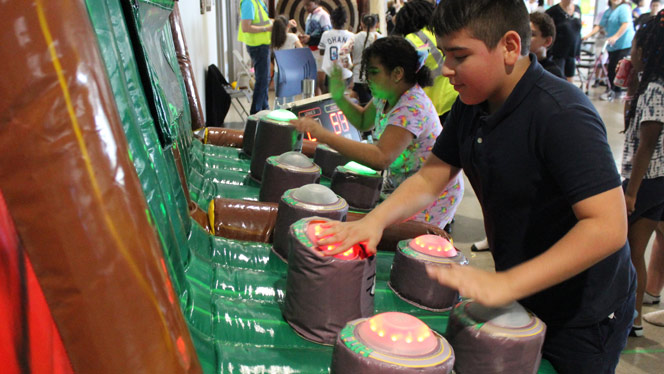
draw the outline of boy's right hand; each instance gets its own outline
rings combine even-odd
[[[333,221],[326,225],[327,227],[320,233],[324,239],[319,240],[319,244],[324,245],[334,244],[338,245],[334,250],[325,252],[324,256],[332,256],[343,252],[347,250],[357,243],[361,243],[365,245],[367,255],[374,255],[377,251],[377,245],[382,237],[383,229],[378,223],[373,221],[370,217],[365,217],[360,220],[351,222],[343,222]]]

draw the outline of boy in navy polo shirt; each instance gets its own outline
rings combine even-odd
[[[517,300],[547,323],[547,333],[543,353],[559,373],[613,373],[627,338],[634,312],[635,275],[626,242],[627,222],[621,182],[606,137],[605,127],[590,101],[576,87],[545,72],[532,55],[528,55],[530,36],[529,18],[523,0],[445,0],[440,3],[433,16],[432,25],[439,46],[446,56],[442,71],[459,93],[430,157],[419,171],[405,182],[385,201],[360,221],[334,224],[322,234],[330,234],[325,243],[342,242],[334,253],[343,251],[355,243],[365,240],[370,251],[374,251],[385,227],[409,218],[431,202],[463,168],[483,209],[485,228],[496,266],[495,273],[468,267],[430,268],[427,272],[441,283],[459,289],[461,294],[488,306],[499,306]]]

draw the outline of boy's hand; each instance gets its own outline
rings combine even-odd
[[[319,138],[323,131],[325,131],[320,122],[309,117],[305,117],[289,121],[299,132],[308,133],[314,138]]]
[[[329,87],[329,91],[331,95],[333,100],[337,101],[341,100],[344,96],[346,86],[344,81],[342,77],[342,71],[339,67],[335,65],[331,74],[328,80]]]
[[[326,225],[327,226],[321,233],[322,240],[318,243],[322,245],[336,244],[339,246],[330,252],[326,251],[324,256],[332,256],[345,251],[357,243],[361,243],[365,244],[366,253],[370,256],[375,254],[377,251],[376,247],[380,240],[383,232],[383,227],[365,218],[358,221],[350,222],[343,222],[333,221]]]
[[[458,290],[461,296],[471,298],[483,305],[490,307],[498,307],[503,306],[515,300],[511,295],[508,280],[504,273],[495,273],[482,270],[468,266],[461,266],[454,264],[450,266],[427,265],[426,269],[428,276],[443,285]]]

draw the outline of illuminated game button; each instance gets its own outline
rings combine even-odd
[[[338,243],[318,246],[318,242],[325,237],[320,234],[324,229],[323,225],[326,221],[314,220],[308,224],[306,231],[307,237],[316,245],[318,250],[322,252],[327,252],[332,251],[338,247]],[[358,244],[356,244],[349,249],[341,253],[331,256],[337,259],[350,261],[351,260],[366,258],[364,249]]]
[[[267,113],[266,118],[271,120],[283,122],[287,122],[294,119],[297,119],[297,116],[293,113],[287,110],[283,109],[272,110],[268,115]]]
[[[375,170],[363,165],[353,161],[349,161],[344,167],[348,170],[358,174],[370,176],[379,174],[376,170]]]
[[[337,204],[341,199],[331,190],[327,187],[319,184],[308,184],[296,189],[292,193],[293,198],[300,202],[312,204],[324,205]]]
[[[433,235],[421,235],[410,241],[409,247],[418,252],[436,257],[444,257],[448,258],[456,256],[457,252],[451,242],[441,236]]]
[[[295,167],[302,169],[308,169],[313,167],[316,165],[309,158],[300,152],[296,151],[289,151],[291,152],[286,152],[276,157],[276,161],[281,164],[287,165]]]
[[[358,329],[358,335],[367,346],[386,353],[403,356],[418,356],[430,354],[437,348],[438,343],[436,338],[427,325],[415,317],[404,313],[394,312],[385,312],[377,315],[363,322]]]

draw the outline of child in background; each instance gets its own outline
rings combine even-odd
[[[378,24],[378,15],[374,14],[367,14],[362,17],[361,26],[363,30],[353,36],[342,48],[341,54],[344,67],[352,70],[353,82],[353,90],[357,95],[360,105],[364,106],[370,101],[372,97],[365,77],[361,74],[362,56],[365,49],[382,36],[376,31]]]
[[[329,77],[332,73],[334,66],[337,66],[342,69],[342,77],[348,85],[353,74],[351,70],[343,67],[340,60],[340,54],[342,46],[350,40],[355,35],[351,32],[344,29],[347,18],[346,11],[340,7],[332,11],[330,17],[333,29],[326,31],[322,34],[318,48],[323,58],[321,70],[326,73],[325,86],[323,92],[327,92]]]
[[[530,14],[530,25],[532,32],[530,51],[536,55],[538,61],[542,66],[546,70],[558,77],[565,79],[563,74],[558,65],[554,63],[551,56],[547,57],[547,51],[554,42],[556,34],[556,29],[552,18],[546,13],[535,12]]]
[[[302,48],[302,45],[297,35],[289,30],[297,26],[294,19],[289,21],[287,17],[280,15],[275,18],[272,26],[271,45],[273,51],[297,48]]]
[[[407,219],[433,201],[463,169],[473,187],[483,211],[485,227],[495,264],[495,273],[468,266],[429,266],[426,271],[437,281],[486,306],[497,307],[517,300],[548,324],[542,354],[560,374],[614,373],[633,321],[636,278],[627,243],[627,220],[621,183],[607,139],[604,124],[588,98],[576,86],[544,72],[540,64],[528,55],[531,34],[528,15],[523,0],[444,0],[439,3],[432,18],[432,28],[445,55],[443,71],[459,94],[429,157],[417,173],[402,183],[391,196],[360,220],[353,222],[333,222],[322,234],[320,245],[338,243],[337,247],[325,255],[340,253],[357,243],[366,241],[368,250],[373,253],[385,227]]]
[[[635,336],[642,336],[641,313],[647,276],[644,256],[648,242],[659,222],[664,220],[664,136],[662,130],[664,122],[664,12],[661,12],[637,31],[631,51],[633,65],[628,93],[628,99],[625,104],[626,113],[625,134],[622,169],[623,184],[628,218],[628,237],[631,249],[632,261],[637,271],[638,283],[636,297],[636,309],[638,313],[630,335]]]

